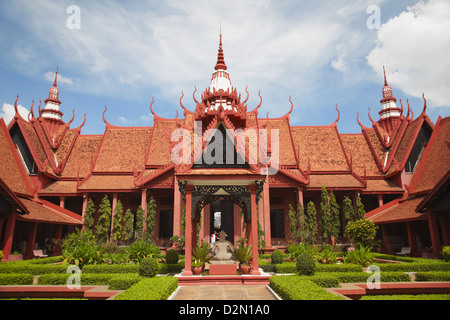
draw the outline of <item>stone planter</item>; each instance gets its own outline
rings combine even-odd
[[[249,274],[250,272],[250,266],[246,265],[247,266],[241,265],[240,268],[242,274]]]
[[[192,269],[193,275],[201,275],[201,274],[203,270],[203,268],[201,267],[193,267]]]

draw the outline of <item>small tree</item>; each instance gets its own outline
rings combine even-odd
[[[342,204],[343,205],[343,209],[345,220],[346,220],[346,224],[355,220],[355,212],[353,204],[351,200],[348,196],[345,196],[345,197]]]
[[[93,232],[94,227],[94,223],[95,205],[93,200],[91,199],[89,199],[87,206],[84,213],[84,220],[83,224],[85,229]]]
[[[314,244],[318,234],[317,215],[316,209],[314,203],[310,201],[307,206],[305,221],[307,238],[309,243]]]
[[[330,234],[333,238],[339,236],[341,222],[340,221],[340,209],[335,196],[333,192],[331,190],[330,195],[330,199],[329,203],[330,211],[331,227]]]
[[[156,202],[153,196],[151,196],[149,200],[147,208],[146,227],[144,237],[144,239],[152,243],[152,239],[154,234],[154,229],[156,222]]]
[[[126,213],[125,214],[124,221],[123,236],[122,240],[126,242],[130,241],[133,237],[133,233],[134,217],[132,212],[131,209],[127,209]]]
[[[321,232],[323,239],[328,239],[331,234],[331,226],[332,222],[330,213],[330,209],[328,193],[325,187],[325,186],[322,187],[321,196],[321,201],[320,205],[321,215]]]
[[[362,203],[360,195],[358,195],[357,200],[356,216],[356,220],[363,219],[366,212],[365,211],[363,203]]]
[[[96,233],[98,240],[106,242],[109,238],[111,229],[111,219],[112,211],[110,202],[107,196],[108,195],[105,195],[99,208],[99,216],[98,221],[96,227]]]
[[[138,240],[142,239],[143,235],[143,227],[144,215],[144,211],[142,207],[140,206],[139,206],[136,213],[135,218],[134,238],[136,240]]]
[[[124,212],[123,207],[121,200],[118,200],[115,207],[114,212],[113,227],[113,231],[112,236],[114,241],[118,242],[122,240],[123,238],[123,216]]]
[[[305,216],[303,207],[300,202],[297,207],[297,210],[294,210],[293,206],[290,203],[289,208],[289,210],[288,217],[290,221],[290,232],[293,239],[297,242],[303,241],[306,238],[307,234],[305,218]]]

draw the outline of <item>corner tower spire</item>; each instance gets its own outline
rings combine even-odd
[[[46,106],[40,112],[40,117],[47,122],[49,126],[52,133],[56,132],[60,125],[63,124],[62,118],[64,114],[60,110],[61,101],[59,99],[59,90],[57,86],[58,68],[57,66],[53,85],[50,89],[48,98],[44,101]]]
[[[386,131],[390,132],[393,128],[394,125],[393,122],[401,117],[402,113],[402,110],[396,106],[397,99],[393,96],[393,92],[391,87],[389,86],[386,75],[385,67],[383,65],[384,82],[384,86],[382,91],[383,93],[383,98],[380,102],[382,106],[382,110],[379,112],[380,118],[379,123],[384,127]]]

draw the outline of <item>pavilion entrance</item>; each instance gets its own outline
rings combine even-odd
[[[215,230],[218,233],[223,230],[227,235],[226,239],[234,245],[234,204],[232,201],[222,200],[218,200],[210,204],[210,225],[211,235]]]

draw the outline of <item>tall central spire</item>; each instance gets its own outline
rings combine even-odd
[[[224,58],[224,54],[222,44],[222,35],[220,31],[220,37],[218,55],[216,66],[215,65],[215,70],[212,75],[210,90],[211,92],[223,90],[225,92],[230,92],[232,88],[230,78]]]
[[[225,63],[223,50],[222,45],[222,36],[220,33],[220,41],[219,46],[217,63],[215,67],[215,70],[227,70],[227,67]]]

